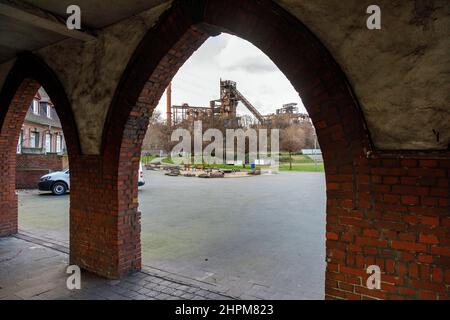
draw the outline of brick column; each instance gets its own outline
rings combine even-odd
[[[76,167],[78,177],[75,181],[78,187],[72,187],[73,196],[71,212],[71,260],[84,268],[111,278],[118,277],[128,272],[139,270],[141,266],[140,227],[140,213],[138,209],[138,172],[142,142],[148,127],[149,119],[160,98],[171,79],[182,65],[201,44],[208,38],[208,34],[196,28],[187,28],[184,33],[180,28],[180,19],[176,19],[177,23],[172,25],[182,38],[173,37],[174,47],[169,47],[162,32],[160,42],[154,40],[150,47],[143,46],[137,50],[154,55],[160,54],[161,58],[157,60],[157,64],[150,63],[145,68],[155,64],[156,68],[149,78],[140,66],[133,74],[141,78],[143,87],[138,91],[140,81],[127,82],[125,87],[120,88],[120,94],[115,104],[122,106],[114,109],[109,118],[110,122],[105,135],[101,157],[88,157],[80,160]],[[104,190],[102,195],[97,195],[90,185],[97,180]],[[89,190],[88,198],[82,196],[85,188]],[[137,96],[135,101],[129,97],[134,91]],[[83,230],[82,234],[76,235],[76,228]],[[92,229],[94,224],[99,232]],[[86,171],[93,167],[92,173]],[[101,174],[102,178],[97,177],[96,173]],[[168,54],[164,49],[171,50]],[[86,226],[86,219],[90,219]]]
[[[118,180],[118,173],[117,166],[112,165],[107,157],[97,156],[81,156],[71,161],[71,197],[70,220],[70,262],[82,268],[108,278],[117,278],[130,272],[140,270],[141,266],[140,247],[140,214],[137,209],[137,201],[135,206],[123,205],[119,198],[131,192],[131,182],[126,185]]]

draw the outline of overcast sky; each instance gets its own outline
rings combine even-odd
[[[284,75],[266,55],[251,43],[232,35],[223,33],[219,36],[209,38],[188,60],[180,69],[172,81],[172,105],[180,105],[187,102],[189,105],[209,107],[209,101],[219,99],[219,79],[236,81],[238,90],[263,114],[273,113],[284,104],[294,102],[299,104],[300,112],[306,112],[298,94]],[[159,103],[157,108],[165,119],[166,105],[166,95],[164,94]],[[250,114],[241,103],[238,108],[238,114]]]

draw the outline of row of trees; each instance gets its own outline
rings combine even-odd
[[[315,131],[310,121],[305,121],[297,123],[290,123],[281,119],[278,121],[273,121],[269,124],[257,125],[248,120],[235,125],[234,129],[243,129],[251,127],[257,130],[261,128],[266,129],[280,129],[280,151],[287,152],[290,154],[298,152],[302,149],[310,149],[314,148],[316,144]],[[180,127],[192,131],[193,127],[192,122],[186,121],[174,127],[168,127],[162,119],[161,114],[155,111],[150,121],[149,127],[143,143],[143,151],[149,153],[162,151],[169,153],[177,142],[171,142],[171,135],[174,129]],[[224,134],[226,129],[230,129],[229,125],[225,128],[223,120],[217,119],[211,119],[211,122],[202,122],[203,131],[213,128],[221,130]]]

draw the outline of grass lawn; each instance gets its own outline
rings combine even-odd
[[[305,172],[324,172],[324,164],[318,162],[316,166],[311,159],[307,156],[299,155],[293,155],[292,169],[290,169],[289,162],[280,162],[279,170],[282,171]],[[210,168],[221,169],[244,169],[242,166],[237,166],[222,164],[212,164],[206,166]],[[162,163],[173,164],[173,160],[169,157],[162,159]],[[247,165],[245,169],[249,169],[250,169],[250,165]]]
[[[292,154],[292,163],[312,163],[314,162],[309,156],[305,155]],[[290,159],[289,154],[281,153],[279,157],[280,164],[281,163],[289,163]]]
[[[284,163],[280,165],[279,170],[282,171],[287,171],[306,172],[324,172],[324,167],[323,163],[319,163],[316,165],[312,164],[304,165],[297,165],[293,164],[292,169],[291,171],[290,167],[288,163],[287,165]]]
[[[156,158],[157,157],[153,156],[149,155],[151,156],[145,156],[141,157],[141,161],[144,163],[148,163],[152,161],[152,160]]]
[[[213,164],[209,165],[205,165],[210,168],[221,169],[243,169],[243,166],[238,166],[223,164]],[[248,165],[245,167],[248,169],[251,167]]]
[[[161,161],[162,163],[169,164],[174,164],[172,159],[170,158],[172,157],[165,157],[167,158],[163,158]]]
[[[238,166],[223,164],[205,164],[205,167],[216,169],[243,169],[243,167],[242,166]],[[169,164],[174,164],[172,159],[170,157],[162,159],[162,163]],[[203,164],[189,164],[192,166],[200,166]],[[250,165],[248,165],[247,164],[246,169],[250,169]]]

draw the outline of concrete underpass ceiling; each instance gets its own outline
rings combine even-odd
[[[82,27],[87,29],[94,30],[103,28],[128,18],[143,11],[150,9],[167,1],[161,0],[111,0],[105,1],[83,0],[24,0],[20,1],[12,0],[0,0],[0,4],[4,4],[19,7],[23,4],[25,8],[30,8],[33,12],[33,8],[40,9],[61,18],[67,17],[66,9],[69,5],[76,4],[80,6],[82,18]],[[65,37],[56,33],[2,15],[0,9],[0,63],[12,58],[18,53],[25,50],[32,51],[55,43],[65,38]]]
[[[32,50],[44,47],[56,42],[63,40],[66,37],[53,32],[41,29],[36,30],[35,26],[21,23],[12,18],[4,16],[0,16],[0,61],[3,62],[15,57],[17,53],[28,50]]]
[[[366,28],[366,9],[374,1],[348,0],[275,0],[306,25],[325,45],[345,72],[362,107],[374,144],[378,149],[391,150],[444,150],[449,148],[450,140],[450,36],[450,0],[376,0],[382,11],[382,30],[371,31]],[[65,9],[69,4],[78,3],[82,8],[83,21],[86,26],[95,30],[115,23],[142,11],[168,1],[129,0],[125,1],[67,0],[27,0],[26,2],[60,16],[65,16]],[[58,41],[61,36],[38,28],[30,29],[22,23],[11,21],[0,15],[0,61],[6,61],[22,50],[34,50],[41,46]]]
[[[86,27],[93,29],[99,29],[113,24],[146,10],[150,9],[167,1],[163,0],[109,0],[105,1],[93,0],[22,0],[22,2],[28,3],[60,16],[66,16],[66,9],[69,5],[76,4],[81,7],[83,23]]]

